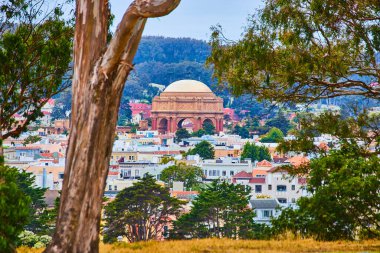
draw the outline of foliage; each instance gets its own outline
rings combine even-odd
[[[23,230],[28,221],[30,213],[29,212],[29,206],[31,202],[31,197],[26,195],[20,188],[18,184],[18,179],[19,173],[16,168],[0,165],[0,218],[1,222],[0,231],[0,252],[14,252],[18,234]]]
[[[366,238],[371,237],[379,237],[379,228],[380,216],[373,211],[378,209],[379,196],[376,192],[380,190],[379,173],[380,160],[378,156],[379,151],[380,121],[380,115],[371,115],[365,111],[361,112],[357,111],[352,116],[346,117],[329,112],[316,116],[306,114],[299,118],[300,130],[295,133],[296,139],[280,143],[279,150],[283,152],[294,151],[307,153],[314,157],[309,164],[296,169],[288,168],[292,174],[307,178],[306,189],[313,195],[298,200],[299,209],[295,210],[288,209],[284,210],[279,218],[273,223],[278,233],[288,230],[303,236],[313,236],[321,240],[354,239],[358,237]],[[334,136],[334,141],[328,144],[328,150],[315,146],[313,142],[314,138],[326,134]]]
[[[34,186],[35,176],[31,173],[22,170],[16,173],[17,184],[19,188],[25,195],[30,197],[31,201],[29,207],[29,215],[28,222],[25,227],[26,230],[30,231],[39,235],[51,234],[53,225],[55,221],[53,217],[51,217],[51,212],[47,211],[47,206],[44,199],[44,195],[47,189]]]
[[[0,128],[3,132],[2,138],[17,137],[25,130],[29,123],[34,121],[42,115],[41,108],[50,98],[71,84],[66,75],[71,59],[73,29],[62,18],[63,14],[60,9],[61,5],[43,12],[44,1],[9,1],[1,5],[0,12],[0,107],[1,114],[0,121]],[[15,118],[16,113],[22,116],[26,119],[18,122]]]
[[[170,156],[163,156],[161,160],[160,164],[167,164],[172,161],[175,161],[174,157]]]
[[[71,110],[72,96],[71,90],[65,90],[59,94],[55,100],[55,104],[53,108],[51,116],[52,120],[60,119],[64,119],[68,117],[68,112],[72,111]]]
[[[202,159],[213,159],[214,157],[214,149],[212,145],[212,144],[207,141],[201,141],[200,143],[196,144],[194,148],[190,150],[189,150],[188,154],[190,155],[194,155],[198,154]]]
[[[51,240],[51,237],[47,235],[45,235],[39,236],[30,231],[24,230],[26,231],[21,232],[19,236],[18,235],[19,240],[19,244],[25,246],[37,248],[42,248],[47,246],[47,244],[49,244]]]
[[[28,144],[32,144],[38,142],[42,139],[40,136],[36,135],[30,135],[26,138],[25,139],[23,143],[24,145]]]
[[[129,242],[144,241],[155,239],[159,237],[164,225],[168,225],[170,222],[169,216],[177,216],[182,203],[181,201],[171,197],[169,191],[165,188],[157,184],[156,181],[152,176],[148,175],[137,182],[132,186],[124,189],[118,193],[115,200],[109,203],[105,208],[105,219],[106,223],[104,231],[104,242],[115,242],[118,236],[125,236]]]
[[[260,142],[265,143],[277,143],[283,140],[284,136],[283,132],[279,129],[275,127],[274,127],[269,130],[269,131],[265,136],[260,139]]]
[[[202,189],[196,199],[192,202],[193,206],[190,212],[181,216],[178,220],[174,222],[173,233],[172,237],[177,238],[187,238],[224,237],[237,239],[254,238],[254,223],[253,225],[254,212],[248,207],[250,196],[250,188],[239,184],[235,185],[226,182],[214,181]]]
[[[180,163],[173,165],[166,168],[161,172],[161,180],[168,184],[171,189],[173,186],[173,181],[179,181],[184,182],[184,187],[188,190],[189,190],[197,186],[198,186],[201,181],[203,176],[203,172],[201,168],[196,166],[189,166],[183,163]]]
[[[271,161],[272,159],[268,149],[264,146],[258,146],[253,143],[248,142],[244,145],[243,150],[241,155],[241,159],[247,159],[247,158],[251,159],[252,162],[256,161],[260,161],[264,160]]]
[[[191,136],[189,132],[188,133],[187,129],[183,128],[179,128],[176,132],[175,134],[176,136],[176,140],[177,142],[181,142],[182,140],[190,137]]]
[[[380,202],[380,197],[378,193],[380,190],[380,158],[364,149],[355,142],[345,140],[341,142],[340,149],[333,150],[328,154],[321,153],[320,157],[311,160],[309,165],[304,165],[301,171],[307,179],[307,184],[306,188],[312,195],[309,197],[303,197],[299,199],[297,203],[299,208],[294,210],[290,209],[285,210],[273,223],[275,230],[279,233],[288,230],[305,237],[312,236],[319,240],[353,240],[358,236],[362,238],[380,238],[380,214],[376,211]]]
[[[249,138],[249,132],[247,128],[243,126],[244,127],[242,127],[238,125],[237,124],[234,128],[232,133],[235,134],[236,134],[242,137],[243,138]]]
[[[116,123],[120,126],[125,126],[127,121],[132,119],[132,113],[131,108],[129,104],[129,100],[122,96],[119,109],[118,123]]]
[[[191,136],[196,137],[203,137],[201,136],[206,135],[206,131],[205,130],[201,128],[201,129],[198,130],[193,132],[191,135]]]
[[[215,133],[215,126],[211,123],[213,122],[207,121],[205,121],[202,126],[203,126],[203,128],[206,134],[209,135],[214,135]]]
[[[358,1],[288,0],[284,1],[268,0],[265,4],[264,8],[257,12],[250,20],[243,38],[237,42],[230,42],[225,39],[220,27],[214,29],[211,40],[212,52],[208,62],[214,66],[214,76],[222,83],[227,82],[235,95],[239,95],[245,93],[254,94],[260,99],[269,99],[280,102],[301,102],[314,101],[323,98],[351,95],[358,95],[379,99],[380,89],[380,78],[378,60],[378,53],[380,49],[380,8],[377,1],[370,0]]]
[[[289,120],[285,117],[284,113],[280,110],[277,115],[266,122],[266,126],[270,127],[271,128],[275,127],[279,129],[286,135],[287,133],[291,128],[292,127]]]

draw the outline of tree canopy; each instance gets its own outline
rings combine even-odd
[[[25,192],[19,187],[19,173],[16,168],[0,165],[0,218],[1,222],[0,231],[0,252],[15,252],[15,248],[19,233],[23,230],[25,225],[30,221],[30,211],[31,197],[25,194]]]
[[[235,185],[226,182],[214,181],[202,189],[196,199],[192,202],[193,206],[190,212],[181,216],[174,224],[171,236],[175,238],[198,238],[215,237],[219,238],[224,237],[237,239],[238,238],[254,238],[254,213],[252,209],[248,208],[250,196],[250,188],[239,184]]]
[[[270,129],[269,132],[260,139],[260,142],[265,143],[277,143],[283,140],[284,136],[283,132],[279,129],[275,127],[274,127]]]
[[[190,166],[183,163],[180,163],[173,165],[166,168],[161,172],[161,177],[160,179],[166,183],[172,188],[173,186],[173,181],[179,181],[184,182],[184,187],[188,190],[192,189],[200,184],[204,175],[202,170],[200,167],[194,166]]]
[[[41,108],[51,97],[70,85],[70,81],[65,76],[68,70],[71,57],[73,30],[62,17],[60,6],[49,10],[45,13],[43,10],[45,1],[34,3],[30,1],[12,1],[1,6],[0,13],[0,95],[0,108],[1,112],[0,121],[0,128],[3,132],[1,140],[10,137],[16,137],[25,130],[29,123],[42,116]],[[19,122],[14,118],[18,114],[26,119]]]
[[[290,170],[293,175],[298,174],[304,176],[307,180],[306,190],[312,194],[307,197],[302,197],[297,201],[298,209],[285,209],[278,218],[273,221],[274,229],[277,233],[282,233],[289,230],[304,237],[314,237],[320,240],[352,240],[356,238],[380,238],[380,214],[376,211],[379,207],[380,197],[378,193],[380,190],[380,159],[375,155],[370,153],[355,142],[345,140],[341,142],[341,149],[333,150],[328,154],[321,152],[319,157],[311,160],[309,164],[305,165],[301,168]]]
[[[182,202],[175,198],[170,197],[169,190],[159,185],[153,177],[149,175],[136,182],[130,187],[126,188],[119,192],[114,201],[110,202],[105,208],[105,217],[104,242],[115,242],[118,236],[125,236],[129,242],[144,241],[157,239],[163,236],[164,226],[170,224],[171,220],[169,217],[178,215]]]
[[[189,150],[188,154],[190,155],[194,155],[198,154],[202,159],[213,159],[214,157],[214,152],[215,154],[214,148],[210,142],[204,140],[197,144],[195,146],[193,149]]]
[[[175,134],[176,136],[176,140],[177,142],[181,142],[184,139],[191,137],[190,133],[186,130],[188,129],[183,128],[179,128],[176,132]]]
[[[220,26],[214,29],[211,40],[212,52],[207,62],[214,65],[214,75],[220,83],[227,82],[235,95],[247,93],[256,95],[260,99],[269,99],[280,102],[303,102],[348,95],[357,95],[379,99],[380,89],[380,69],[378,63],[378,53],[380,49],[380,7],[377,1],[370,0],[358,1],[288,0],[284,1],[268,0],[263,8],[250,19],[245,33],[242,39],[237,42],[232,42],[225,39]]]
[[[268,149],[264,146],[258,146],[253,143],[248,142],[244,145],[243,150],[241,155],[241,159],[247,159],[247,158],[251,159],[252,162],[256,161],[260,161],[264,160],[271,161],[272,159]]]

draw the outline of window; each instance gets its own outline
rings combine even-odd
[[[139,176],[139,170],[135,170],[135,176]]]
[[[262,186],[260,185],[255,185],[255,192],[257,193],[261,193],[262,191]]]
[[[272,210],[264,210],[263,213],[263,217],[268,218],[272,216]]]
[[[207,170],[204,170],[204,175],[207,176]]]
[[[226,171],[222,171],[222,176],[226,176]]]
[[[117,185],[115,185],[114,188],[115,191],[117,191]]]
[[[230,171],[230,176],[233,176],[234,175],[234,171]]]
[[[268,186],[268,190],[272,190],[272,185],[270,183]]]
[[[64,177],[64,173],[59,173],[58,176],[59,179],[63,179]]]
[[[286,185],[277,185],[277,191],[280,192],[286,192]]]
[[[285,198],[278,198],[279,203],[284,204],[288,203],[287,202],[287,199]]]
[[[109,185],[109,189],[111,192],[112,188],[112,185]]]
[[[292,203],[295,203],[296,202],[295,198],[292,198]]]
[[[212,176],[212,170],[209,171],[209,176]]]
[[[291,188],[293,190],[295,190],[295,185],[292,185]]]

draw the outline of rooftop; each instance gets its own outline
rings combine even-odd
[[[163,93],[173,92],[184,93],[212,93],[211,89],[208,86],[201,82],[194,80],[180,80],[170,84],[164,91]]]

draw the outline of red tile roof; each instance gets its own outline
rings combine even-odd
[[[270,161],[264,160],[262,161],[257,163],[256,166],[259,167],[272,167],[272,163],[268,162]]]
[[[245,171],[242,171],[238,173],[233,176],[234,179],[239,178],[253,178],[252,174]]]

